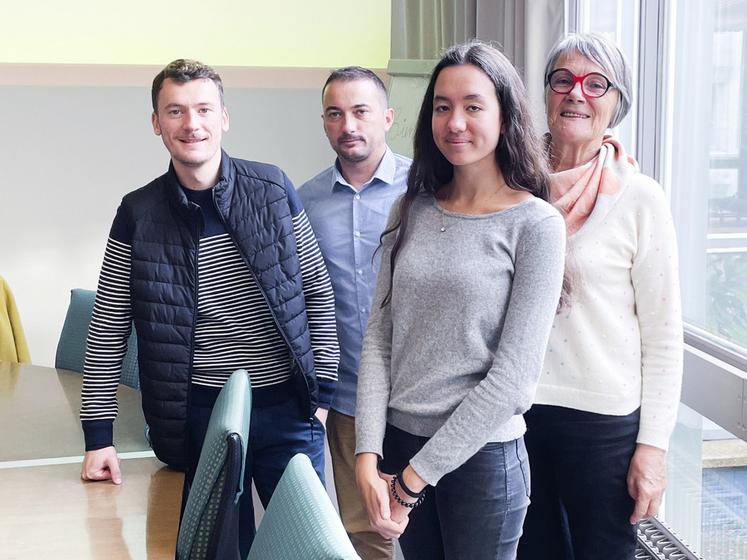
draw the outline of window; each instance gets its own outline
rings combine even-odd
[[[747,444],[685,405],[681,405],[677,426],[672,438],[668,464],[668,490],[665,499],[665,521],[691,548],[705,559],[747,558],[747,469],[743,466],[747,458]]]
[[[630,65],[633,76],[633,91],[637,91],[638,59],[638,47],[639,11],[638,2],[627,0],[618,0],[601,2],[590,0],[581,0],[578,5],[579,15],[577,25],[577,30],[583,32],[592,32],[602,34],[619,45]],[[636,132],[637,108],[634,103],[629,114],[615,130],[615,135],[623,144],[629,153],[636,154]]]
[[[663,147],[668,156],[663,175],[665,185],[671,193],[675,220],[678,227],[683,295],[683,310],[686,321],[711,335],[742,348],[747,348],[747,145],[743,145],[742,132],[747,114],[745,88],[745,41],[747,37],[747,0],[699,0],[677,5],[669,14],[670,47],[666,63],[672,67],[670,90],[673,94],[667,97],[667,117]]]
[[[661,181],[671,196],[673,214],[678,232],[684,319],[688,325],[688,340],[697,350],[686,351],[684,400],[699,412],[682,404],[669,458],[670,484],[666,499],[665,520],[706,558],[747,558],[747,464],[744,393],[744,367],[747,350],[747,152],[741,136],[746,110],[744,57],[747,26],[747,0],[694,0],[668,4],[664,16],[667,36],[662,75],[667,78],[662,103]],[[738,359],[732,372],[717,360],[725,352]],[[718,420],[726,429],[711,421]]]
[[[663,0],[594,2],[590,0],[567,0],[569,30],[600,32],[615,40],[629,59],[637,78],[633,113],[615,133],[642,164],[643,171],[657,179],[669,195],[679,243],[683,312],[687,326],[683,394],[678,421],[668,456],[669,484],[660,518],[704,558],[747,558],[747,71],[747,0]]]

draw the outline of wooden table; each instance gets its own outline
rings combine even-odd
[[[78,456],[84,453],[84,442],[79,416],[82,375],[71,371],[27,364],[13,364],[0,361],[0,462]],[[114,441],[119,453],[149,450],[143,431],[145,422],[142,414],[140,392],[120,384],[118,391],[119,415],[114,424]]]
[[[72,463],[0,470],[0,559],[37,559],[41,558],[114,560],[121,559],[174,559],[183,475],[166,467],[155,458],[122,460],[123,483],[118,486],[108,482],[84,482],[79,479],[80,464]]]
[[[85,559],[174,559],[183,475],[165,467],[150,451],[143,433],[144,422],[138,391],[121,385],[118,390],[119,415],[114,424],[114,440],[120,454],[123,483],[81,481],[79,475],[84,445],[79,416],[82,376],[75,372],[25,364],[21,365],[0,362],[0,559],[68,558]]]

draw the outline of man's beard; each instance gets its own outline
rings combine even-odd
[[[368,146],[363,146],[363,152],[352,154],[343,150],[340,146],[343,142],[351,140],[360,140],[365,142],[364,138],[357,136],[352,136],[344,135],[338,141],[338,150],[335,150],[339,158],[351,163],[357,163],[366,160],[370,154],[370,150],[364,149]]]

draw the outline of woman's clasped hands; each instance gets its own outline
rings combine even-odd
[[[393,474],[382,473],[378,468],[378,458],[376,454],[370,453],[359,454],[356,465],[356,478],[358,487],[365,504],[371,526],[380,534],[386,538],[398,538],[404,531],[409,521],[409,515],[418,499],[411,496],[403,490],[400,483]],[[425,482],[412,471],[417,483],[412,485],[425,487]]]

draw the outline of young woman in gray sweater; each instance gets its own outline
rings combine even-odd
[[[414,140],[414,158],[405,195],[394,209],[382,241],[382,264],[360,364],[356,424],[357,479],[373,527],[386,537],[398,537],[406,558],[513,559],[529,500],[529,471],[523,439],[525,428],[522,414],[531,405],[563,279],[565,240],[564,220],[548,202],[548,182],[540,146],[531,124],[523,85],[513,66],[497,49],[475,41],[449,49],[434,70],[422,104]]]

